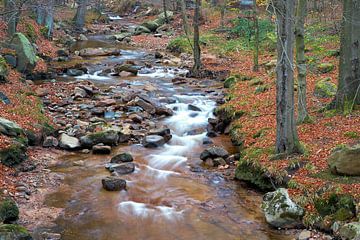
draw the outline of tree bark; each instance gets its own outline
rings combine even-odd
[[[87,6],[87,0],[78,0],[78,6],[76,14],[74,19],[75,23],[75,27],[79,30],[82,30],[85,25],[86,10]]]
[[[297,122],[302,123],[306,122],[310,120],[307,109],[306,94],[306,78],[307,70],[305,54],[304,28],[305,20],[307,12],[307,0],[298,0],[296,15],[295,36],[296,34],[296,58],[298,74],[298,115]]]
[[[195,6],[194,19],[194,45],[193,49],[194,59],[193,74],[196,76],[198,76],[200,68],[201,68],[201,58],[200,39],[199,27],[200,23],[200,12],[201,0],[196,0]]]
[[[260,43],[259,28],[259,24],[257,8],[257,1],[255,0],[254,11],[254,19],[255,37],[254,50],[254,54],[253,65],[254,63],[253,69],[255,72],[259,71],[259,47]]]
[[[359,26],[360,18],[360,2],[356,0],[343,0],[343,13],[342,32],[340,54],[339,76],[338,89],[335,101],[336,107],[337,109],[346,113],[352,111],[354,105],[360,104],[360,30]]]
[[[169,21],[167,13],[167,4],[166,0],[163,0],[163,6],[165,21],[167,23],[169,23]]]
[[[287,154],[300,153],[301,149],[297,134],[294,113],[294,68],[293,64],[294,30],[295,0],[273,0],[276,16],[278,36],[277,50],[278,54],[277,66],[276,70],[277,76],[276,91],[277,89],[276,104],[276,110],[277,108],[276,117],[277,122],[276,133],[276,154]]]
[[[7,33],[9,37],[12,37],[15,32],[16,32],[17,24],[17,20],[18,14],[16,8],[15,0],[5,0],[4,3],[5,10],[6,14],[5,17],[8,28],[7,29]]]
[[[54,0],[48,0],[48,2],[46,8],[46,14],[45,21],[44,23],[47,28],[48,32],[47,33],[47,38],[50,38],[52,36],[54,23]]]

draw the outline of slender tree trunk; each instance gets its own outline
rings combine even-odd
[[[169,23],[169,21],[167,13],[167,4],[166,0],[163,0],[163,6],[165,21],[167,23]]]
[[[226,11],[227,1],[225,0],[223,0],[223,4],[222,2],[220,12],[221,16],[220,23],[220,27],[222,30],[225,26],[225,17]]]
[[[45,26],[46,26],[48,30],[47,34],[47,38],[49,38],[51,37],[53,32],[54,18],[54,0],[48,0],[48,2],[46,8]]]
[[[179,0],[181,8],[181,12],[183,24],[184,31],[187,36],[188,36],[190,32],[189,27],[187,15],[186,8],[186,3],[185,1],[187,0]]]
[[[296,34],[296,56],[298,75],[298,115],[297,122],[302,123],[306,122],[310,120],[307,109],[306,96],[306,78],[307,70],[305,54],[305,46],[304,35],[305,31],[304,28],[305,20],[307,12],[307,0],[298,0],[296,15],[295,36]]]
[[[200,23],[200,12],[201,0],[196,0],[195,6],[194,19],[194,23],[193,21],[194,27],[194,44],[193,49],[194,59],[193,74],[196,76],[198,76],[200,68],[201,68],[201,58],[200,39],[199,27]]]
[[[8,26],[7,33],[9,37],[12,37],[15,32],[16,32],[17,24],[17,14],[15,0],[5,0],[4,3],[4,4],[6,15],[5,17],[7,25]]]
[[[337,109],[346,113],[351,112],[354,106],[360,104],[360,30],[359,26],[360,20],[360,5],[359,1],[353,0],[343,0],[343,14],[342,31],[340,55],[340,60],[339,79],[337,95],[336,94],[335,103]]]
[[[255,0],[254,11],[254,19],[255,35],[254,52],[254,64],[253,69],[255,72],[259,71],[259,46],[260,42],[259,29],[259,24],[257,8],[257,4],[256,0]]]
[[[301,149],[298,138],[294,114],[294,70],[293,61],[294,39],[294,26],[295,0],[273,0],[274,4],[277,20],[278,41],[277,46],[278,56],[276,72],[277,74],[277,82],[276,86],[277,92],[276,102],[277,106],[276,118],[277,122],[276,133],[276,154],[287,154],[300,153]]]
[[[74,19],[75,23],[75,27],[79,30],[83,29],[83,28],[85,25],[86,10],[87,6],[87,0],[79,0],[77,1],[79,5],[78,6],[76,14]]]

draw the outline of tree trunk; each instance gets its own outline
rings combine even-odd
[[[278,41],[277,46],[278,56],[276,72],[277,74],[277,81],[276,88],[277,92],[276,101],[276,110],[277,108],[276,117],[277,122],[276,133],[276,154],[287,154],[300,153],[301,149],[298,138],[294,114],[294,68],[293,64],[294,30],[295,0],[273,0],[275,9],[278,35]]]
[[[167,4],[166,0],[163,0],[163,6],[165,21],[167,23],[169,23],[169,21],[167,13]]]
[[[194,59],[193,74],[196,76],[198,76],[200,68],[201,68],[201,59],[200,38],[199,28],[200,20],[200,12],[201,0],[196,0],[195,6],[194,17],[194,23],[193,21],[194,27],[194,45],[193,49]]]
[[[53,32],[54,18],[54,0],[48,0],[48,2],[46,8],[46,14],[45,21],[44,23],[47,28],[48,32],[47,33],[47,38],[49,38],[51,37]]]
[[[295,28],[296,42],[296,56],[298,75],[298,115],[297,122],[302,123],[306,122],[310,120],[307,109],[306,96],[306,78],[307,70],[305,54],[304,29],[304,25],[307,12],[307,0],[298,0],[296,15],[296,24]]]
[[[4,3],[5,10],[6,14],[5,17],[7,25],[8,26],[7,33],[9,37],[12,37],[15,32],[16,32],[17,24],[17,14],[15,0],[5,0]]]
[[[259,46],[260,42],[259,35],[259,24],[257,8],[257,4],[256,0],[255,0],[254,11],[254,19],[255,35],[254,52],[254,56],[253,65],[254,63],[253,69],[255,72],[259,71]]]
[[[179,0],[181,8],[181,12],[183,24],[184,31],[187,36],[188,36],[190,32],[189,27],[187,15],[186,8],[186,3],[185,1],[187,0]]]
[[[360,29],[358,25],[360,21],[360,5],[359,1],[353,0],[343,0],[343,14],[342,31],[340,55],[339,76],[338,91],[335,100],[336,107],[337,109],[346,113],[352,111],[354,105],[360,104]]]
[[[77,10],[74,20],[75,22],[75,26],[78,30],[82,30],[85,25],[86,10],[87,6],[87,0],[79,0],[78,3],[79,4]]]

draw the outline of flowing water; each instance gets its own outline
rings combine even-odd
[[[99,85],[111,85],[124,80],[134,86],[142,86],[150,83],[158,89],[153,94],[159,98],[170,97],[177,99],[175,103],[166,105],[174,110],[174,115],[157,121],[157,125],[165,125],[171,129],[173,136],[172,140],[163,147],[155,149],[145,149],[142,145],[120,146],[114,149],[112,155],[123,152],[129,152],[134,156],[136,169],[134,173],[122,176],[127,182],[128,190],[119,192],[106,192],[101,185],[101,179],[110,175],[105,166],[112,156],[100,156],[75,153],[68,153],[61,158],[61,165],[52,170],[65,175],[64,182],[56,192],[47,196],[46,202],[48,206],[64,208],[64,213],[56,222],[57,227],[52,230],[61,233],[64,240],[80,240],[97,239],[101,240],[120,239],[152,239],[156,240],[169,239],[223,239],[291,239],[291,236],[281,235],[267,226],[260,211],[261,195],[247,189],[236,182],[227,179],[221,174],[202,167],[199,155],[206,147],[203,143],[207,121],[216,105],[211,95],[193,88],[173,85],[170,79],[184,71],[176,69],[169,69],[159,66],[151,70],[146,69],[137,77],[119,80],[113,77],[98,75],[104,67],[127,59],[142,60],[148,58],[145,52],[133,50],[124,50],[121,56],[102,58],[102,64],[93,65],[89,74],[70,80],[88,79]],[[232,152],[234,151],[228,138],[221,136],[213,139],[215,144],[222,146]],[[85,162],[84,166],[74,166],[72,162],[81,160]],[[201,112],[189,110],[189,103],[199,108]],[[187,133],[193,129],[204,129],[193,135]]]

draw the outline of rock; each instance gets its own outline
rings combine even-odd
[[[11,104],[11,102],[9,98],[2,92],[0,92],[0,102],[2,102],[2,103],[7,105]]]
[[[155,32],[156,31],[159,26],[160,28],[160,24],[155,20],[156,21],[148,21],[143,23],[142,26],[148,29],[152,32]]]
[[[4,55],[4,58],[7,64],[14,68],[17,66],[17,61],[16,56],[15,56],[11,54],[7,55]]]
[[[80,34],[78,39],[81,41],[88,41],[88,39],[84,34]]]
[[[311,231],[305,230],[303,230],[303,232],[302,230],[297,238],[297,240],[309,240],[311,237]]]
[[[6,223],[10,223],[18,220],[19,218],[19,210],[17,205],[14,201],[10,199],[7,199],[0,202],[0,226],[2,222]]]
[[[266,221],[272,226],[278,228],[293,228],[302,225],[302,219],[304,215],[304,210],[290,199],[287,190],[283,188],[279,188],[278,190],[265,194],[262,205],[261,207],[265,214]]]
[[[189,110],[192,111],[196,111],[201,112],[202,111],[199,107],[189,104],[188,107]]]
[[[210,138],[206,137],[203,139],[203,145],[208,145],[213,144],[213,142]]]
[[[155,106],[154,106],[150,103],[138,97],[136,97],[134,101],[135,104],[140,107],[145,111],[151,114],[155,114],[156,113],[156,109]]]
[[[229,155],[229,154],[224,148],[216,146],[214,146],[209,148],[208,148],[201,153],[200,158],[200,159],[204,161],[209,158],[213,159],[217,158],[221,158],[226,159]]]
[[[332,69],[333,71],[335,67],[334,64],[330,63],[322,63],[317,66],[319,67],[317,67],[319,72],[325,74],[323,73],[328,73],[332,71]]]
[[[224,83],[224,88],[231,88],[238,80],[236,76],[231,76],[225,80]]]
[[[112,158],[110,162],[113,163],[120,163],[133,162],[133,158],[131,154],[129,153],[122,153],[120,154],[119,154],[113,157]]]
[[[23,227],[19,225],[13,224],[2,224],[4,225],[0,225],[0,239],[3,240],[31,240],[33,239],[26,229]]]
[[[122,33],[113,35],[108,38],[111,40],[124,41],[127,37],[131,37],[132,34],[127,32],[126,33]]]
[[[79,51],[79,55],[83,57],[88,57],[103,56],[107,56],[116,55],[114,56],[120,55],[120,50],[119,50],[115,48],[84,48],[86,49],[82,49]]]
[[[49,90],[45,88],[37,88],[36,87],[35,92],[38,97],[44,97],[48,95],[49,94]]]
[[[161,115],[168,116],[172,116],[174,114],[173,110],[164,106],[160,106],[156,107],[156,112],[154,112],[158,115],[163,116]]]
[[[127,174],[131,173],[135,171],[135,164],[132,162],[126,162],[128,163],[112,164],[111,164],[107,167],[110,172],[114,172],[118,174]]]
[[[7,82],[8,71],[5,59],[0,55],[0,83],[4,83]]]
[[[24,133],[23,129],[18,125],[16,123],[4,118],[1,118],[0,116],[0,133],[4,134],[4,135],[16,137],[19,136]]]
[[[89,148],[95,145],[102,143],[106,145],[113,146],[115,146],[119,144],[119,139],[121,134],[122,133],[114,130],[106,130],[108,131],[103,131],[89,134],[80,138],[81,145],[85,148]]]
[[[48,147],[57,147],[59,144],[58,140],[55,137],[49,136],[47,137],[46,137],[43,143],[43,147],[47,148]]]
[[[339,234],[340,235],[342,240],[359,240],[360,238],[360,222],[354,222],[352,223],[345,224],[342,228],[341,226]]]
[[[138,35],[140,35],[144,33],[149,34],[147,33],[151,33],[151,30],[147,28],[144,26],[139,26],[135,29],[135,33],[133,34]]]
[[[157,135],[149,135],[145,137],[143,141],[143,146],[147,148],[156,148],[164,145],[166,142],[164,138],[164,137]]]
[[[162,128],[158,129],[152,129],[149,133],[148,135],[158,135],[163,137],[165,141],[166,142],[170,141],[172,139],[171,130],[168,128]]]
[[[314,199],[314,205],[316,210],[323,219],[330,217],[335,221],[339,221],[343,222],[352,219],[356,214],[356,204],[353,197],[347,194],[340,194],[332,193],[327,197],[319,197]]]
[[[314,93],[315,96],[321,98],[331,98],[335,96],[337,91],[337,85],[331,82],[331,78],[327,78],[322,80],[321,80],[316,83]]]
[[[157,59],[161,59],[165,56],[160,52],[156,51],[154,54],[154,57]]]
[[[155,21],[160,25],[162,25],[166,23],[165,12],[163,12],[158,15],[156,20]],[[171,21],[174,17],[174,13],[171,11],[166,11],[166,15],[168,19],[168,21]]]
[[[75,87],[74,92],[74,99],[83,98],[87,97],[88,94],[87,93],[84,89],[79,87]]]
[[[127,118],[131,119],[134,123],[140,123],[144,120],[143,119],[140,115],[136,114],[132,114]]]
[[[12,38],[11,43],[11,44],[16,52],[18,61],[17,66],[17,70],[20,72],[29,72],[33,70],[34,69],[36,65],[37,59],[33,46],[25,36],[24,34],[20,33],[15,33]]]
[[[112,147],[101,144],[100,144],[93,146],[92,149],[93,154],[110,154],[111,152],[111,148]]]
[[[332,173],[337,174],[355,176],[360,176],[360,144],[358,144],[351,147],[350,146],[346,146],[342,148],[337,150],[330,156],[328,160],[329,168],[330,168]]]
[[[103,179],[102,180],[102,185],[105,190],[110,191],[117,191],[126,190],[126,181],[122,179],[115,177],[107,177]]]
[[[137,75],[139,70],[139,68],[131,64],[126,63],[124,64],[116,65],[114,68],[114,70],[115,74],[119,74],[118,75],[122,72],[129,72],[133,74],[133,75]]]
[[[96,107],[106,107],[114,105],[117,103],[115,99],[114,99],[108,98],[110,99],[105,99],[101,100],[96,103]]]
[[[72,137],[64,133],[60,135],[59,144],[60,148],[62,148],[66,150],[74,150],[80,148],[80,141],[76,137]]]
[[[79,69],[68,69],[66,73],[68,76],[80,76],[84,74],[84,71]]]
[[[16,141],[14,141],[11,145],[5,148],[0,149],[0,162],[6,166],[11,167],[15,166],[15,165],[19,164],[27,159],[27,156],[26,152],[27,150],[26,146]]]
[[[225,166],[226,165],[226,161],[222,158],[217,158],[213,159],[209,158],[205,160],[205,165],[210,166],[208,167],[212,167]]]

